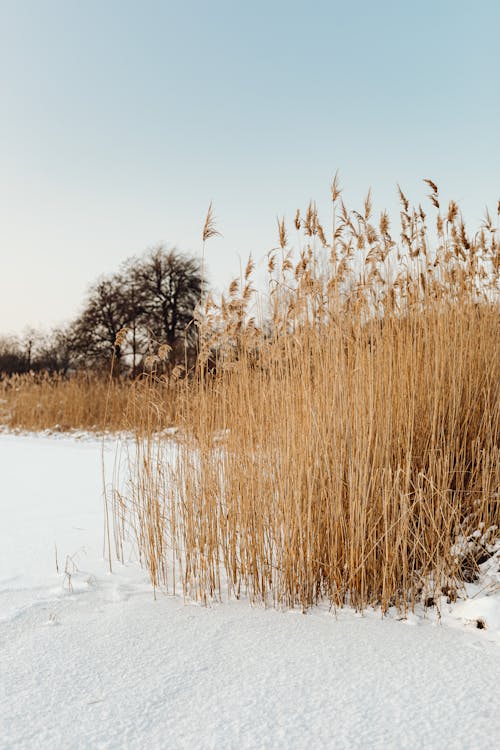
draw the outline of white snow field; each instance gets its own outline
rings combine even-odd
[[[399,622],[396,614],[384,618],[372,611],[360,616],[346,610],[335,615],[320,607],[304,615],[297,611],[278,612],[235,601],[204,608],[161,593],[155,601],[146,576],[133,561],[109,573],[102,554],[103,526],[101,451],[99,440],[1,434],[0,445],[0,748],[462,748],[482,750],[500,746],[500,678],[499,597],[491,591],[499,560],[486,571],[483,583],[468,589],[474,598],[442,610],[440,620],[430,611]],[[115,446],[106,443],[106,462],[112,467]],[[485,629],[475,627],[477,617],[484,618]]]

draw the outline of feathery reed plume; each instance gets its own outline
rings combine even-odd
[[[404,210],[405,213],[408,214],[409,206],[409,202],[398,183],[397,188],[401,203],[402,203]]]
[[[237,293],[239,289],[239,280],[236,278],[230,282],[228,293],[230,297],[234,297]]]
[[[447,220],[448,224],[453,224],[455,220],[458,215],[458,207],[457,203],[453,200],[450,200],[449,203],[447,215]]]
[[[371,215],[372,207],[371,189],[370,187],[366,196],[364,203],[364,215],[363,217],[365,221],[368,221]]]
[[[164,342],[158,349],[158,358],[162,361],[167,361],[169,357],[170,352],[172,351],[172,347]]]
[[[215,218],[213,211],[213,206],[211,201],[207,212],[202,234],[202,239],[204,243],[209,239],[217,236],[221,236],[220,232],[216,229]]]
[[[286,248],[288,241],[284,216],[281,220],[277,217],[278,232],[279,240],[279,244],[282,250]]]
[[[438,198],[438,187],[433,181],[429,179],[425,179],[424,182],[430,187],[432,192],[428,196],[429,199],[435,207],[439,210],[440,206]]]
[[[331,195],[331,201],[335,204],[342,191],[339,186],[339,182],[338,169],[335,173],[333,180],[330,187]]]
[[[307,209],[306,216],[304,222],[304,232],[307,236],[311,237],[316,234],[317,230],[317,225],[318,217],[316,205],[313,201],[310,201]]]
[[[318,236],[323,246],[327,248],[328,244],[322,225],[321,225],[318,220],[317,224],[317,228],[316,226]]]
[[[438,188],[436,184],[430,179],[424,179],[423,181],[430,187],[433,193],[437,198],[438,195]]]
[[[382,211],[380,216],[380,220],[379,225],[380,232],[383,237],[389,234],[389,228],[390,224],[388,215],[386,211]]]
[[[244,281],[248,281],[252,274],[255,268],[255,264],[251,256],[250,256],[247,262],[244,275]]]
[[[130,329],[126,327],[124,327],[118,331],[116,335],[114,344],[117,346],[121,347],[125,342]]]

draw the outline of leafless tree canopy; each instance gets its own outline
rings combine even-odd
[[[0,338],[0,374],[45,370],[61,372],[77,369],[107,369],[113,360],[115,373],[136,374],[142,367],[144,358],[163,344],[169,345],[169,365],[193,361],[197,338],[193,320],[194,311],[202,296],[204,288],[200,264],[197,259],[182,254],[175,250],[159,246],[138,257],[129,258],[116,273],[97,280],[89,289],[80,314],[65,330],[58,329],[48,336],[30,330],[21,338],[8,337]],[[126,328],[126,334],[117,335]]]

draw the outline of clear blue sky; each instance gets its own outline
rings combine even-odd
[[[500,5],[497,1],[345,2],[207,2],[139,0],[0,0],[0,331],[18,331],[28,324],[47,326],[67,320],[77,312],[85,289],[100,273],[113,271],[124,259],[163,240],[187,252],[200,253],[200,233],[207,205],[213,199],[223,239],[210,242],[207,257],[210,278],[217,287],[225,283],[251,251],[259,259],[275,244],[275,215],[291,215],[312,197],[327,209],[330,179],[338,167],[348,203],[358,203],[371,184],[376,207],[397,211],[394,188],[397,180],[417,202],[427,191],[420,178],[432,177],[448,197],[457,197],[470,224],[479,221],[487,202],[493,209],[500,194]]]

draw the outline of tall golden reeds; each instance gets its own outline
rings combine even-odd
[[[425,590],[454,596],[466,570],[475,570],[476,560],[459,553],[457,544],[479,528],[500,527],[500,312],[499,308],[500,238],[490,216],[476,234],[469,234],[453,200],[443,215],[437,185],[427,180],[436,214],[434,235],[427,230],[427,215],[421,206],[412,207],[401,189],[400,238],[392,238],[387,212],[374,219],[370,192],[360,212],[346,210],[336,177],[332,186],[333,217],[331,237],[327,237],[314,203],[294,217],[300,248],[298,256],[290,249],[285,219],[278,220],[279,248],[268,255],[269,296],[264,305],[252,287],[253,262],[241,282],[234,282],[217,303],[210,297],[197,313],[200,347],[198,367],[191,377],[169,381],[175,395],[167,402],[153,385],[134,396],[136,421],[143,421],[127,491],[115,494],[115,528],[118,540],[132,533],[155,586],[181,587],[185,595],[205,601],[226,594],[277,605],[307,607],[325,598],[335,606],[349,603],[359,608],[372,604],[410,608]],[[170,424],[172,399],[176,406],[177,441],[173,444],[158,433],[162,426]]]
[[[0,379],[0,423],[11,429],[37,431],[46,429],[60,431],[82,430],[95,432],[108,431],[136,431],[144,418],[138,414],[136,403],[138,397],[143,404],[144,396],[137,395],[151,388],[150,375],[144,374],[135,380],[110,378],[86,372],[77,373],[67,376],[44,372],[14,375]],[[171,417],[174,421],[173,388],[165,378],[155,378],[154,387],[162,392],[163,405],[162,420],[165,424],[166,410],[171,403]]]

